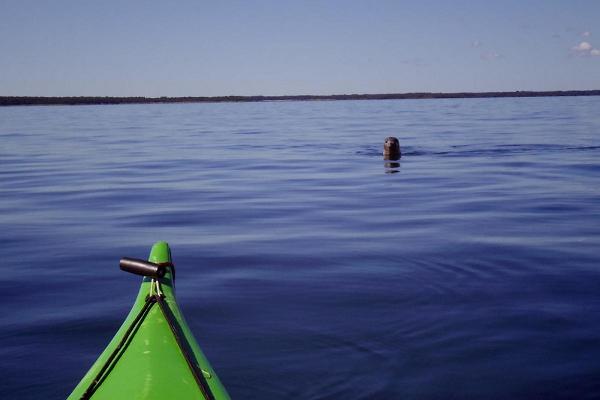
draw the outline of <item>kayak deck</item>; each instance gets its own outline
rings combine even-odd
[[[144,277],[138,296],[130,313],[113,339],[75,389],[68,399],[229,399],[229,396],[192,335],[175,300],[174,293],[174,268],[171,263],[170,250],[167,243],[159,242],[154,245],[148,261],[165,267],[164,276],[157,278]]]

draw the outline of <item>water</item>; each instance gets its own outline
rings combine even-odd
[[[0,109],[0,238],[2,257],[0,284],[5,299],[0,321],[0,398],[65,398],[122,323],[136,293],[140,280],[117,270],[119,256],[146,257],[153,241],[169,240],[178,269],[178,299],[194,334],[231,394],[236,399],[284,399],[598,398],[600,387],[600,97],[581,98],[479,99],[92,106],[68,107],[17,107]],[[380,153],[385,136],[398,135],[405,155],[397,166],[385,166]]]

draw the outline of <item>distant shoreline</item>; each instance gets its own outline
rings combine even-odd
[[[286,101],[323,101],[346,100],[384,100],[407,99],[434,99],[457,98],[497,98],[520,97],[556,97],[579,96],[600,96],[600,90],[581,90],[577,91],[525,91],[503,92],[473,92],[439,93],[424,92],[418,93],[368,94],[320,95],[257,96],[225,96],[203,97],[106,97],[95,96],[51,97],[23,96],[0,96],[0,106],[52,105],[92,105],[115,104],[141,104],[164,103],[206,103],[239,102]]]

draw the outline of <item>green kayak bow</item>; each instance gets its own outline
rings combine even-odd
[[[214,400],[229,399],[228,394],[195,340],[176,302],[174,288],[175,269],[171,261],[170,249],[166,242],[158,242],[152,248],[148,262],[124,257],[121,261],[121,269],[144,276],[139,293],[129,314],[115,336],[71,394],[67,399],[110,399],[114,400],[123,399],[197,399]]]

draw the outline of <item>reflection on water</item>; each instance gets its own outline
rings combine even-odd
[[[189,325],[233,398],[293,399],[440,398],[600,398],[598,333],[600,329],[599,223],[600,151],[600,98],[567,98],[245,103],[0,108],[0,213],[5,229],[0,230],[3,260],[0,282],[4,295],[4,311],[0,317],[0,398],[65,398],[122,323],[138,290],[138,281],[118,271],[120,256],[145,257],[154,241],[169,240],[178,269],[177,294]],[[381,172],[382,140],[391,132],[402,132],[402,172],[393,179]],[[385,173],[400,172],[400,160],[384,160]]]
[[[387,173],[395,173],[399,172],[400,163],[396,161],[401,159],[400,147],[398,139],[394,137],[387,137],[384,146],[383,159],[387,162],[383,163]]]
[[[393,162],[389,161],[384,163],[385,171],[387,173],[395,173],[399,172],[400,164],[399,162]]]

